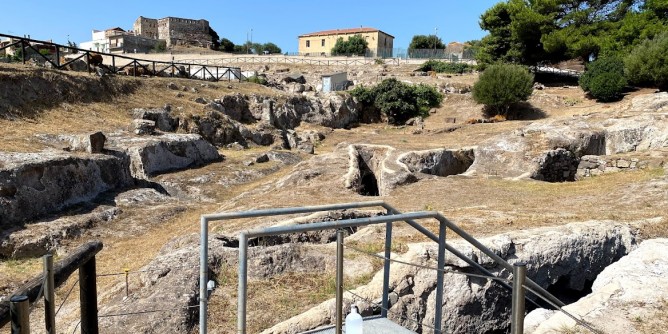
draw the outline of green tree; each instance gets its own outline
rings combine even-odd
[[[600,101],[606,102],[616,100],[622,97],[622,92],[627,83],[624,74],[624,64],[621,58],[613,57],[608,57],[595,60],[588,64],[585,73],[579,79],[579,83],[582,89],[593,97]]]
[[[373,108],[380,111],[387,119],[388,123],[395,124],[403,124],[406,120],[419,115],[427,116],[429,108],[437,106],[442,102],[443,96],[434,87],[422,84],[415,86],[401,82],[393,78],[383,80],[381,83],[370,89],[363,86],[357,86],[351,91],[351,95],[357,98],[357,101],[362,104],[365,108]]]
[[[414,35],[409,45],[409,51],[417,50],[422,49],[445,49],[446,47],[440,38],[435,35]]]
[[[220,41],[220,45],[219,49],[220,51],[229,52],[234,52],[235,50],[235,44],[230,40],[226,38],[222,38]]]
[[[628,51],[641,40],[653,36],[666,29],[666,6],[664,0],[509,0],[496,4],[480,16],[480,27],[490,33],[482,39],[476,58],[481,65],[497,62],[512,62],[532,65],[542,62],[556,62],[577,57],[587,60],[592,56],[619,54]]]
[[[220,46],[220,41],[219,43],[220,38],[215,30],[213,30],[210,26],[208,31],[211,38],[212,48],[212,49],[217,50],[218,50]]]
[[[663,32],[652,39],[644,41],[640,44],[624,59],[625,71],[626,76],[632,84],[641,85],[650,85],[659,87],[662,90],[668,90],[668,32]]]
[[[478,81],[474,84],[473,91],[473,97],[476,102],[483,104],[492,113],[506,116],[511,107],[519,102],[527,100],[533,91],[533,75],[524,67],[519,65],[505,64],[497,64],[488,66],[480,76]]]
[[[368,43],[361,35],[357,34],[352,36],[347,40],[345,40],[341,37],[336,40],[335,46],[331,50],[332,55],[365,55],[368,48]]]
[[[270,42],[263,44],[263,51],[266,51],[271,54],[278,54],[282,53],[282,49],[275,44]]]

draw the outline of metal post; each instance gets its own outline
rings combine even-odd
[[[189,63],[188,68],[188,78],[191,78],[191,67]]]
[[[439,243],[438,254],[437,267],[439,270],[437,273],[437,280],[435,302],[434,333],[441,333],[442,324],[441,323],[442,317],[444,274],[443,270],[445,265],[446,228],[446,224],[439,220],[439,236],[438,245]]]
[[[113,73],[117,73],[117,71],[115,61],[115,56],[112,55],[111,57],[112,61],[112,69]]]
[[[90,66],[91,68],[90,61],[90,53],[88,52],[86,52],[86,58],[88,74],[92,73],[91,72]]]
[[[80,301],[81,323],[81,334],[98,334],[99,332],[98,326],[97,309],[96,275],[96,264],[94,256],[79,268]]]
[[[336,275],[336,321],[335,334],[342,334],[343,318],[343,286],[344,282],[343,271],[343,253],[344,231],[339,229],[337,232],[337,260],[336,264],[337,268]]]
[[[45,323],[46,333],[51,334],[56,334],[55,319],[55,297],[54,293],[55,287],[54,281],[53,260],[53,254],[47,254],[43,256],[44,270],[44,287],[45,319]]]
[[[246,334],[246,309],[247,287],[247,260],[248,238],[245,233],[241,233],[239,237],[239,263],[238,276],[239,280],[238,291],[238,317],[237,321],[238,329],[238,334]]]
[[[208,275],[208,222],[205,217],[201,217],[201,229],[200,252],[200,291],[199,295],[200,299],[199,328],[199,333],[203,334],[207,334],[207,303],[208,295],[207,291]]]
[[[134,77],[137,77],[137,69],[138,71],[137,64],[137,60],[134,60],[133,62],[133,66],[134,72],[133,70]]]
[[[385,254],[383,278],[382,304],[381,311],[381,317],[387,317],[387,311],[390,307],[389,302],[389,292],[390,270],[390,265],[391,263],[390,258],[391,254],[392,222],[386,223],[385,248]],[[388,209],[388,215],[392,214]]]
[[[29,298],[26,296],[13,296],[10,300],[11,333],[12,334],[30,334],[29,321]]]
[[[513,276],[512,305],[511,334],[523,334],[525,311],[525,291],[523,285],[525,282],[527,269],[525,263],[517,263],[513,265]]]

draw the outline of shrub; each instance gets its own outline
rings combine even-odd
[[[501,64],[488,66],[480,76],[473,88],[473,97],[476,102],[483,104],[494,114],[507,115],[510,108],[515,104],[521,101],[526,101],[533,91],[533,76],[525,67],[517,65]]]
[[[426,116],[429,108],[438,106],[444,97],[433,87],[422,84],[415,86],[401,82],[393,78],[385,80],[373,88],[367,88],[363,86],[357,86],[350,92],[364,107],[377,109],[386,116],[389,123],[394,124],[402,124],[407,120],[413,117],[421,115]]]
[[[415,85],[414,89],[417,99],[418,106],[422,114],[426,114],[430,108],[438,106],[442,102],[443,98],[442,94],[438,92],[436,88],[432,86],[424,84],[420,84],[416,86]]]
[[[354,87],[350,92],[351,95],[357,98],[358,102],[366,106],[373,106],[375,99],[375,93],[373,89],[369,89],[362,85]]]
[[[427,72],[430,71],[434,71],[440,73],[447,73],[458,74],[467,73],[472,71],[473,67],[467,64],[463,63],[449,62],[445,62],[434,60],[428,60],[419,67],[418,70]]]
[[[624,76],[624,64],[621,59],[614,57],[602,58],[588,64],[585,73],[580,77],[579,82],[582,89],[598,100],[606,102],[615,100],[620,98],[623,90],[626,85],[626,80]]]
[[[668,31],[655,36],[653,40],[647,40],[638,45],[624,60],[625,69],[625,73],[628,79],[632,84],[641,85],[651,85],[659,87],[662,91],[668,89]]]
[[[265,77],[259,76],[252,76],[247,78],[247,81],[250,82],[258,84],[265,85],[267,84],[267,81]]]
[[[388,122],[394,124],[402,124],[407,120],[419,114],[418,100],[413,87],[392,78],[393,79],[386,79],[374,88],[376,95],[374,106],[380,110],[388,118]]]

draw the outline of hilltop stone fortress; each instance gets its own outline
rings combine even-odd
[[[134,22],[133,29],[136,35],[154,39],[165,40],[167,47],[175,45],[195,45],[203,47],[210,47],[211,41],[209,21],[202,19],[197,20],[193,19],[170,17],[158,19],[146,18],[141,16]]]

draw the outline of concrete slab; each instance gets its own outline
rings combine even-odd
[[[379,316],[374,316],[370,317],[365,317],[363,330],[365,334],[415,334],[415,332],[406,329],[386,318],[383,318]],[[334,326],[330,326],[323,328],[317,329],[305,332],[302,334],[335,334],[335,330]],[[345,334],[345,326],[343,332]]]

